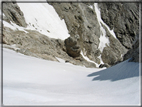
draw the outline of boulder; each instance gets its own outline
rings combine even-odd
[[[65,45],[67,54],[71,56],[72,57],[79,57],[80,56],[80,52],[81,50],[77,43],[77,42],[73,37],[69,37],[64,41],[65,43]]]

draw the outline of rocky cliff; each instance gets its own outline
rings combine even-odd
[[[79,37],[78,43],[79,43],[81,48],[86,56],[90,59],[98,63],[100,63],[100,58],[105,63],[112,65],[118,62],[123,60],[123,55],[129,50],[133,50],[134,42],[140,37],[138,36],[139,30],[139,4],[137,3],[98,3],[100,9],[101,15],[102,20],[108,25],[110,29],[108,29],[102,22],[100,26],[99,24],[99,20],[97,18],[97,14],[96,5],[93,4],[95,3],[59,3],[61,4],[56,3],[52,3],[52,4],[60,16],[61,18],[65,19],[71,36],[75,38],[76,35],[80,36]],[[106,32],[106,36],[109,40],[109,45],[106,45],[102,51],[102,53],[99,47],[100,42],[102,42],[100,39],[102,34],[101,29],[102,25]],[[116,33],[116,39],[113,35],[110,31],[110,30],[114,30],[115,35]],[[139,49],[139,45],[137,45],[137,49]],[[124,60],[128,58],[131,58],[129,57],[125,58],[124,59]],[[73,27],[69,26],[72,25]],[[84,52],[85,49],[86,52]]]
[[[58,57],[65,60],[65,62],[88,67],[101,67],[105,66],[108,67],[113,65],[128,58],[132,57],[128,51],[135,51],[133,48],[137,47],[135,54],[132,56],[137,56],[139,48],[138,42],[136,42],[138,38],[139,18],[139,11],[138,4],[134,3],[49,3],[55,10],[59,15],[60,19],[64,19],[66,25],[70,36],[64,40],[52,38],[49,37],[45,34],[41,34],[39,31],[26,29],[26,28],[29,23],[26,23],[24,13],[21,11],[19,6],[15,3],[3,3],[3,41],[4,47],[8,47],[16,50],[24,54],[36,57],[43,58],[48,60],[59,61]],[[18,29],[14,30],[7,26],[8,23],[14,27],[19,25]],[[21,31],[19,27],[23,27]],[[50,32],[47,28],[47,32],[50,33]],[[134,61],[138,61],[137,59]],[[36,25],[31,25],[34,26]]]
[[[129,49],[129,50],[124,56],[124,60],[129,59],[127,58],[132,58],[131,61],[139,62],[139,51],[140,47],[139,44],[139,35],[142,35],[140,34],[139,33],[139,27],[141,30],[141,27],[137,26],[142,24],[139,24],[139,16],[142,12],[142,10],[139,10],[139,3],[99,3],[99,7],[101,8],[101,16],[104,21],[110,28],[110,29],[114,29],[116,36],[121,43],[125,48]]]
[[[99,7],[101,8],[101,14],[102,12],[101,16],[104,21],[110,28],[110,29],[114,29],[114,31],[116,35],[116,36],[119,40],[123,46],[129,49],[131,49],[134,41],[135,41],[139,32],[139,4],[137,3],[99,3]]]

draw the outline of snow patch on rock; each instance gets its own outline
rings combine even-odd
[[[83,57],[83,58],[89,62],[93,63],[97,66],[95,67],[100,67],[98,66],[100,65],[95,62],[91,60],[86,56],[84,55],[82,51],[80,53]]]
[[[94,3],[95,10],[97,17],[100,27],[101,34],[99,39],[100,41],[99,47],[98,47],[102,53],[103,50],[105,46],[106,47],[107,44],[109,47],[109,39],[110,38],[106,37],[106,32],[102,25],[103,24],[103,20],[102,22],[100,11],[98,7],[97,3]]]
[[[101,54],[98,58],[100,59],[100,64],[104,64],[103,59],[102,61]]]
[[[115,39],[117,39],[115,34],[113,30],[114,29],[110,30],[109,26],[105,23],[104,22],[101,18],[101,15],[100,10],[97,3],[94,3],[95,11],[97,15],[98,21],[100,22],[105,26]]]

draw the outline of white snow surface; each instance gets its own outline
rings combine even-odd
[[[3,24],[4,26],[9,28],[13,30],[17,30],[24,31],[26,33],[28,33],[25,29],[24,27],[21,27],[12,22],[9,23],[3,20]]]
[[[94,9],[92,5],[87,6],[90,7],[92,9]]]
[[[104,64],[103,59],[102,61],[101,55],[97,57],[100,59],[100,64]]]
[[[5,21],[3,21],[3,25],[12,29],[13,30],[18,30],[23,31],[27,33],[26,29],[29,30],[35,30],[51,38],[60,39],[64,40],[70,36],[68,33],[67,27],[64,20],[61,20],[57,13],[53,7],[47,3],[17,3],[21,10],[24,14],[24,19],[25,17],[26,23],[29,25],[26,28],[22,27],[19,26],[11,22],[9,23]]]
[[[98,3],[94,3],[95,11],[97,15],[98,21],[105,26],[115,39],[117,39],[115,34],[113,30],[110,30],[109,26],[105,23],[104,22],[101,18],[101,15],[100,10],[98,6]]]
[[[15,30],[17,29],[13,26],[11,26],[13,25],[3,20],[3,26],[10,28],[13,30]]]
[[[102,25],[103,24],[103,20],[102,22],[100,11],[98,7],[97,3],[94,3],[95,10],[97,17],[98,22],[99,22],[101,34],[99,39],[100,41],[99,47],[98,47],[102,53],[103,50],[105,46],[106,47],[107,44],[109,47],[109,39],[110,38],[106,37],[106,32]]]
[[[24,15],[26,22],[28,25],[27,29],[35,30],[51,38],[60,39],[64,40],[65,39],[69,37],[68,31],[65,23],[63,19],[62,21],[53,7],[47,3],[17,3],[21,10],[24,14]]]
[[[5,106],[8,105],[140,105],[140,86],[139,67],[139,63],[125,61],[107,69],[87,68],[73,65],[62,62],[61,63],[57,62],[40,59],[33,57],[27,56],[5,48],[3,48],[3,102]]]

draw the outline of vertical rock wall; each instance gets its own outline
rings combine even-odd
[[[99,3],[99,6],[101,10],[101,16],[105,23],[112,29],[114,29],[114,31],[117,37],[122,44],[122,45],[128,49],[131,49],[134,41],[135,41],[136,37],[137,34],[138,36],[139,30],[139,4],[137,3]]]
[[[123,60],[123,56],[127,51],[126,47],[124,47],[118,39],[114,38],[107,28],[107,27],[102,25],[105,30],[106,34],[105,36],[109,39],[109,45],[106,45],[106,46],[101,53],[99,48],[100,40],[100,36],[102,33],[97,17],[96,11],[93,9],[95,8],[93,3],[50,3],[55,9],[61,18],[64,19],[67,25],[69,32],[71,36],[77,39],[78,43],[79,44],[84,55],[85,55],[91,60],[99,64],[103,63],[100,61],[102,60],[104,64],[105,63],[112,65],[119,61],[121,61]]]
[[[70,37],[64,41],[57,39],[52,39],[45,36],[36,31],[29,30],[23,31],[19,31],[10,29],[6,27],[3,28],[3,43],[9,45],[14,45],[18,46],[19,50],[18,51],[24,54],[37,57],[43,58],[45,59],[57,61],[56,57],[63,58],[65,62],[69,62],[78,65],[84,65],[87,67],[95,67],[103,64],[109,66],[113,65],[120,61],[122,61],[128,58],[133,57],[133,61],[137,61],[139,59],[135,56],[138,56],[139,45],[138,40],[138,17],[139,19],[138,10],[138,4],[132,3],[99,3],[98,5],[100,9],[101,16],[103,23],[98,18],[98,14],[94,3],[48,3],[53,6],[61,19],[64,19],[67,26]],[[3,19],[9,23],[11,22],[23,27],[26,27],[27,25],[25,21],[23,12],[20,9],[16,3],[4,3],[3,6],[4,17]],[[113,29],[117,37],[115,37],[109,29]],[[133,55],[133,51],[135,51]]]

